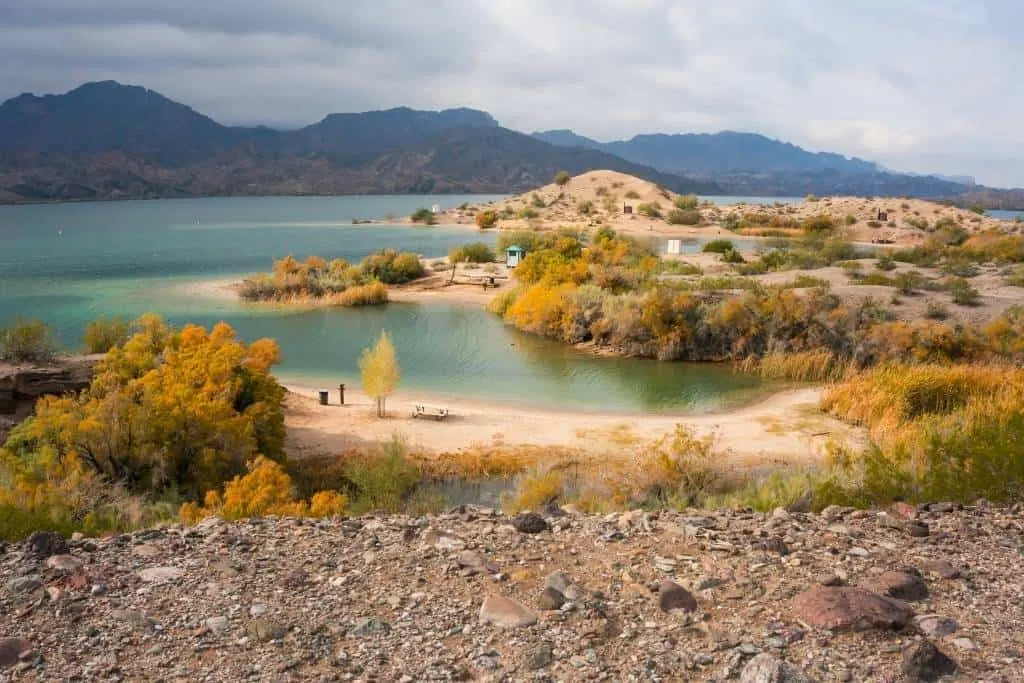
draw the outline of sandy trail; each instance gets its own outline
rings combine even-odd
[[[284,382],[289,390],[286,405],[289,451],[294,455],[334,454],[401,434],[412,447],[435,453],[498,444],[604,448],[613,440],[652,441],[672,432],[678,424],[688,426],[700,435],[716,433],[718,449],[729,451],[736,464],[799,464],[817,461],[830,438],[845,443],[859,443],[864,435],[858,430],[826,416],[817,409],[822,389],[804,388],[781,392],[753,405],[720,414],[676,415],[652,414],[627,415],[621,414],[547,411],[464,399],[439,398],[420,392],[400,392],[387,401],[388,418],[374,418],[372,400],[363,393],[346,388],[346,406],[338,405],[338,390],[330,391],[330,404],[322,407],[316,399],[318,387]],[[414,419],[411,415],[416,404],[447,408],[451,412],[448,420]]]

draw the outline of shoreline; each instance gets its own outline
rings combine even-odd
[[[479,448],[527,446],[575,448],[590,450],[607,444],[648,443],[671,435],[680,424],[702,437],[714,434],[716,447],[730,464],[753,467],[778,464],[803,465],[820,461],[829,440],[852,444],[863,442],[865,431],[822,414],[818,408],[823,387],[780,390],[745,405],[711,413],[670,414],[650,413],[627,414],[576,410],[557,411],[512,405],[471,398],[454,398],[423,391],[399,391],[387,400],[387,418],[379,419],[373,415],[373,401],[355,386],[346,386],[345,405],[339,405],[337,384],[329,384],[329,405],[320,405],[316,397],[322,385],[287,377],[279,380],[287,390],[285,409],[289,451],[296,456],[335,455],[390,439],[396,433],[406,439],[410,446],[427,452],[440,453]],[[413,407],[418,404],[448,409],[449,417],[443,421],[412,418]]]

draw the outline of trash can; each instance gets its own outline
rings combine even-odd
[[[321,405],[328,405],[328,391],[321,390],[323,391],[319,391],[319,400]]]

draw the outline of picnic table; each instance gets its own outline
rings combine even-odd
[[[440,408],[417,404],[414,406],[414,410],[412,416],[415,420],[421,417],[428,417],[440,421],[445,420],[449,414],[448,408]]]

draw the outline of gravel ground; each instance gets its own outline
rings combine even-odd
[[[0,549],[0,680],[264,681],[342,680],[347,681],[740,681],[747,683],[933,680],[1024,681],[1024,592],[1021,509],[939,504],[924,509],[901,505],[884,512],[830,508],[819,515],[781,510],[768,514],[739,511],[581,515],[563,508],[511,518],[477,507],[421,518],[382,515],[338,520],[255,519],[231,524],[214,518],[192,528],[176,526],[101,539],[62,539],[46,533]]]

